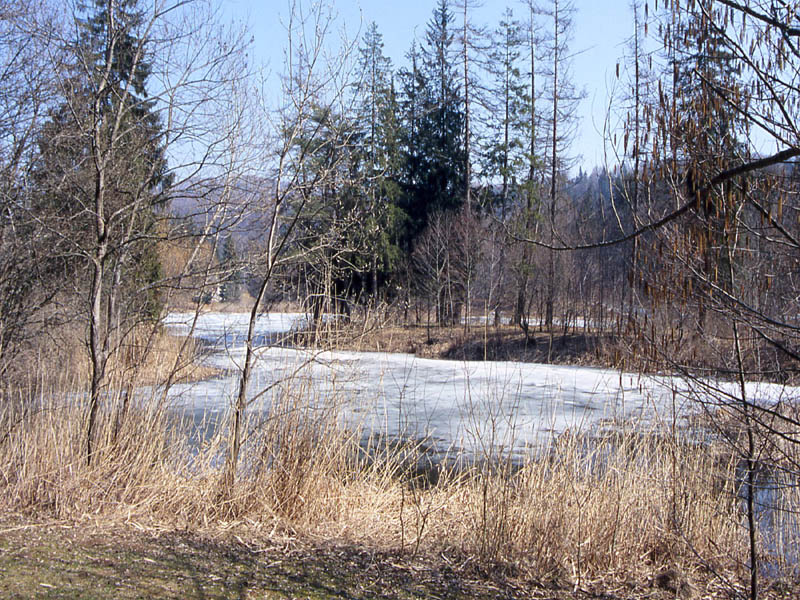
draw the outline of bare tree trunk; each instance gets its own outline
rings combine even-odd
[[[738,316],[732,315],[732,325],[734,337],[734,347],[741,405],[741,413],[747,441],[745,453],[746,477],[746,507],[748,530],[748,547],[750,559],[750,600],[758,600],[758,571],[759,563],[757,545],[758,528],[755,512],[757,477],[756,473],[757,457],[754,434],[754,429],[756,425],[753,414],[753,408],[749,403],[745,377],[745,369],[741,345],[741,338],[739,330]],[[724,238],[731,294],[735,293],[736,284],[734,266],[735,259],[733,246],[737,243],[738,232],[734,232],[732,244],[730,232],[726,229]],[[739,216],[734,216],[731,220],[735,222],[738,228]],[[705,276],[710,276],[707,270]]]
[[[551,143],[550,188],[549,200],[550,224],[550,245],[554,246],[555,236],[555,222],[557,191],[558,165],[558,120],[560,50],[559,41],[559,0],[554,0],[554,11],[553,20],[554,24],[553,63]],[[552,347],[552,336],[555,288],[555,253],[552,249],[548,251],[547,293],[545,311],[545,323],[551,333],[551,340],[550,344]]]
[[[103,142],[103,130],[105,125],[103,101],[106,94],[115,54],[115,36],[111,34],[114,30],[115,8],[109,1],[105,25],[108,31],[104,52],[104,71],[93,102],[93,124],[90,151],[94,169],[94,221],[95,247],[93,259],[93,274],[89,300],[90,304],[90,320],[89,345],[91,369],[91,382],[86,437],[86,457],[87,465],[91,464],[94,450],[93,441],[95,434],[97,413],[104,381],[108,357],[107,344],[108,324],[103,324],[102,305],[106,263],[109,243],[105,212],[106,174],[106,162],[113,149],[113,133],[111,138],[112,144],[107,148]]]
[[[471,126],[469,65],[469,34],[468,11],[469,0],[463,0],[463,66],[464,88],[464,111],[465,121],[464,125],[465,143],[465,201],[468,218],[471,214],[471,144]],[[467,306],[469,306],[469,294],[467,300]]]
[[[534,6],[532,1],[529,5],[529,19],[528,44],[530,55],[530,87],[529,126],[528,169],[526,201],[526,210],[524,219],[525,227],[525,235],[530,235],[533,222],[534,192],[536,169],[536,105],[536,47]],[[528,321],[527,308],[529,304],[529,271],[532,260],[532,251],[529,244],[524,244],[522,251],[522,271],[518,281],[517,296],[513,322],[523,328],[527,338],[528,336]]]
[[[242,440],[242,427],[247,406],[247,392],[251,375],[253,359],[255,328],[260,305],[263,300],[266,290],[271,278],[267,276],[262,281],[250,312],[246,342],[245,358],[241,373],[233,411],[233,419],[230,431],[230,442],[224,477],[224,489],[229,492],[234,484]]]
[[[250,311],[246,341],[245,357],[241,372],[234,406],[231,426],[229,447],[223,479],[224,493],[230,493],[234,485],[241,446],[242,436],[242,428],[248,403],[247,392],[249,386],[254,356],[254,349],[255,327],[260,308],[271,280],[279,254],[287,238],[285,236],[279,244],[277,240],[283,198],[281,188],[281,182],[280,177],[276,184],[276,198],[270,224],[266,252],[266,272],[260,283],[258,291]],[[290,234],[294,222],[289,225],[286,235]]]
[[[260,308],[280,260],[306,208],[309,199],[321,190],[326,194],[337,165],[329,165],[315,171],[310,178],[305,167],[313,145],[306,136],[317,137],[323,135],[320,123],[313,121],[311,115],[318,107],[316,103],[318,90],[311,71],[314,67],[327,69],[331,104],[340,100],[343,89],[336,84],[348,62],[347,53],[334,59],[324,67],[320,67],[326,42],[325,32],[333,16],[324,5],[314,5],[307,16],[300,13],[301,7],[296,3],[292,5],[288,27],[289,43],[287,55],[288,83],[283,92],[293,112],[280,112],[277,118],[281,145],[275,157],[277,172],[270,204],[271,214],[266,245],[263,256],[265,270],[260,282],[258,291],[250,311],[244,361],[241,370],[231,424],[229,446],[222,481],[222,494],[230,494],[234,486],[241,450],[245,412],[250,402],[247,395],[255,358],[255,327]],[[304,27],[309,19],[315,20],[317,35],[309,47],[303,47],[303,60],[307,61],[309,72],[304,73],[302,78],[294,81],[296,74],[292,69],[293,54],[297,49],[291,44],[296,27]],[[314,336],[322,319],[321,312],[328,308],[332,293],[330,261],[326,255],[320,293],[314,298],[312,310],[315,314],[311,328]],[[292,209],[284,219],[283,210],[285,203],[292,201]],[[323,253],[330,249],[323,246]]]
[[[93,443],[95,432],[97,413],[104,382],[108,353],[103,349],[102,312],[102,287],[104,275],[105,251],[105,245],[100,245],[95,260],[90,296],[91,305],[90,318],[89,344],[91,371],[90,393],[86,435],[86,457],[87,465],[90,465],[93,457],[94,449]]]

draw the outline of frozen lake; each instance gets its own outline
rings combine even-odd
[[[272,394],[291,389],[299,390],[321,406],[339,402],[341,413],[348,422],[387,435],[431,439],[440,450],[451,449],[477,453],[490,448],[516,452],[528,446],[538,446],[567,429],[580,430],[601,426],[609,420],[625,418],[644,426],[672,420],[673,411],[685,415],[693,405],[687,398],[701,392],[690,390],[684,382],[662,377],[645,377],[607,369],[508,362],[475,362],[423,359],[407,354],[343,352],[315,352],[278,346],[283,335],[304,323],[303,314],[275,313],[260,316],[257,326],[257,359],[248,395],[253,399],[252,411],[269,411]],[[175,385],[169,392],[174,405],[196,414],[220,414],[227,411],[237,390],[239,369],[244,359],[244,343],[248,314],[201,313],[196,320],[192,334],[203,341],[210,350],[205,362],[224,371],[222,376],[196,383]],[[194,313],[170,313],[164,323],[177,334],[189,334]],[[751,384],[750,397],[774,402],[787,390],[781,386]],[[735,393],[735,386],[715,385],[721,394]]]

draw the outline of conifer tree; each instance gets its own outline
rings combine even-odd
[[[464,202],[465,176],[464,114],[456,69],[453,23],[453,16],[447,0],[440,0],[428,24],[423,52],[423,68],[427,83],[423,117],[423,131],[422,144],[425,169],[424,183],[430,204],[427,211],[457,209]]]
[[[527,118],[528,88],[525,83],[520,63],[525,40],[522,36],[522,25],[507,8],[493,36],[494,40],[488,55],[488,72],[491,78],[487,106],[492,118],[488,124],[491,131],[484,149],[485,170],[493,178],[499,176],[501,186],[500,195],[494,201],[503,217],[508,209],[515,191],[512,184],[516,181],[523,182],[527,170],[526,145],[529,123]]]
[[[399,147],[399,163],[398,182],[400,186],[400,206],[408,217],[402,239],[402,244],[406,253],[410,253],[415,239],[424,228],[427,222],[427,207],[424,195],[424,157],[422,140],[425,135],[423,121],[425,106],[425,96],[428,82],[421,68],[422,57],[415,40],[406,56],[411,66],[407,69],[401,69],[398,75],[400,86],[400,92],[397,104],[401,115],[401,124],[398,137]]]
[[[705,294],[713,284],[726,286],[729,259],[721,243],[725,212],[736,210],[741,201],[738,186],[720,186],[705,193],[701,192],[714,177],[744,159],[746,154],[742,140],[749,137],[744,121],[738,112],[732,109],[717,90],[736,96],[741,89],[736,63],[722,36],[709,26],[708,17],[711,7],[702,2],[696,11],[686,11],[674,25],[671,34],[681,40],[692,40],[689,44],[673,42],[673,48],[679,51],[673,56],[674,90],[676,105],[673,127],[678,152],[676,164],[672,166],[684,179],[687,196],[696,198],[702,222],[688,232],[692,239],[689,246],[696,249],[695,255],[687,258],[695,262],[700,278],[688,278],[684,281],[697,293],[697,329],[701,334],[706,326],[707,302]]]
[[[412,68],[400,72],[402,88],[401,108],[404,120],[402,147],[403,161],[401,179],[404,197],[402,205],[409,217],[409,224],[406,238],[410,246],[428,222],[429,217],[433,212],[458,209],[464,201],[466,155],[464,145],[464,118],[461,94],[456,66],[456,48],[454,43],[453,18],[447,0],[440,0],[428,24],[424,43],[420,51],[414,43],[408,56]]]
[[[39,199],[37,210],[53,231],[57,231],[66,254],[72,257],[71,272],[77,279],[88,322],[88,344],[91,367],[90,404],[87,425],[87,460],[91,462],[94,424],[100,399],[105,390],[108,361],[135,323],[144,318],[157,317],[160,307],[154,284],[160,277],[160,266],[155,252],[156,216],[169,184],[161,124],[145,88],[150,74],[147,27],[149,22],[135,0],[96,0],[76,18],[76,36],[69,46],[72,62],[66,66],[62,81],[64,101],[54,108],[39,138],[39,158],[35,175]]]
[[[570,59],[569,46],[573,31],[572,15],[575,11],[574,5],[568,0],[552,0],[545,14],[548,18],[550,34],[547,43],[549,69],[546,94],[549,104],[549,113],[547,151],[548,185],[549,189],[547,213],[550,245],[554,245],[558,208],[563,196],[563,183],[570,164],[568,153],[570,143],[574,136],[577,104],[582,95],[576,92],[570,76]],[[554,308],[556,297],[556,257],[554,251],[550,250],[547,257],[544,321],[551,333],[551,347],[554,321]]]
[[[369,258],[370,285],[373,303],[377,304],[380,292],[380,275],[388,277],[396,265],[399,255],[398,240],[399,228],[403,220],[403,213],[397,204],[399,193],[397,182],[399,125],[390,59],[383,54],[383,38],[374,22],[367,29],[359,49],[359,79],[355,85],[356,94],[361,103],[357,108],[358,145],[366,206],[362,223],[362,232],[368,246],[371,250]]]
[[[219,261],[223,276],[220,288],[220,294],[222,302],[237,302],[241,294],[242,275],[235,243],[232,235],[226,235],[219,251]]]

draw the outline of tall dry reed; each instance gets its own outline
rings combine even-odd
[[[26,410],[4,413],[0,435],[0,502],[3,510],[70,520],[149,523],[165,527],[221,528],[237,526],[243,533],[297,535],[313,539],[363,544],[382,549],[445,557],[449,560],[524,573],[542,579],[576,586],[602,578],[642,580],[668,567],[708,577],[709,573],[737,573],[746,562],[746,545],[735,487],[735,465],[696,443],[656,434],[619,433],[598,438],[583,434],[562,434],[548,450],[511,463],[501,456],[466,467],[438,466],[435,478],[419,470],[426,446],[383,441],[368,449],[358,428],[344,427],[340,406],[303,384],[276,389],[267,412],[251,414],[239,475],[232,493],[219,494],[226,437],[224,420],[191,440],[187,429],[197,426],[191,416],[158,404],[160,395],[126,400],[121,395],[106,397],[94,459],[88,468],[84,459],[85,402],[80,394],[44,394],[26,400]]]

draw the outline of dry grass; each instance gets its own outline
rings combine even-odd
[[[420,357],[465,360],[514,361],[622,368],[629,371],[646,372],[663,372],[668,365],[663,356],[653,351],[644,352],[641,348],[652,348],[643,342],[644,333],[633,320],[623,325],[621,321],[601,331],[576,327],[556,327],[551,338],[550,332],[531,327],[527,335],[519,326],[506,324],[496,325],[489,323],[451,326],[401,325],[401,315],[386,311],[376,311],[368,314],[358,314],[347,324],[338,323],[336,327],[325,330],[323,336],[314,340],[336,349],[362,351],[400,352],[414,354]],[[673,335],[669,348],[678,363],[701,366],[703,350],[696,341],[691,342]]]
[[[213,368],[205,366],[198,359],[202,350],[195,338],[171,335],[161,326],[141,325],[128,334],[120,345],[117,356],[112,356],[110,361],[111,369],[112,388],[123,388],[127,385],[156,385],[171,378],[172,382],[187,381],[199,381],[213,376],[216,372]]]
[[[552,347],[547,332],[532,332],[529,338],[518,327],[509,325],[493,326],[472,326],[467,330],[462,326],[434,327],[416,326],[402,326],[369,322],[355,322],[327,333],[323,340],[326,346],[344,350],[410,353],[423,358],[437,358],[459,360],[491,360],[617,367],[621,361],[621,352],[614,355],[613,340],[610,336],[598,334],[568,333],[554,335]]]
[[[418,476],[413,446],[394,444],[364,452],[360,433],[340,428],[341,416],[335,406],[314,398],[313,390],[288,385],[276,393],[268,418],[251,422],[238,479],[232,491],[220,487],[225,441],[224,427],[192,448],[184,424],[155,399],[125,401],[124,396],[106,399],[94,463],[87,467],[84,454],[84,408],[79,397],[53,394],[28,400],[25,413],[5,414],[0,435],[0,510],[76,522],[89,519],[110,524],[210,532],[228,530],[247,537],[292,537],[360,546],[418,556],[437,557],[464,570],[498,571],[562,587],[583,588],[651,585],[658,573],[679,572],[689,586],[706,586],[716,574],[738,581],[748,560],[740,507],[733,486],[736,465],[694,445],[663,436],[625,433],[598,440],[579,435],[562,435],[549,452],[513,466],[496,459],[467,469],[442,469],[434,486]]]
[[[715,374],[722,379],[730,377],[730,371],[722,368],[733,354],[732,335],[724,323],[711,319],[702,335],[697,328],[683,323],[676,325],[669,310],[654,311],[653,317],[642,319],[619,317],[602,328],[554,327],[552,338],[549,331],[531,327],[527,335],[517,326],[505,324],[496,326],[490,322],[479,324],[450,326],[402,324],[402,315],[383,307],[379,310],[355,313],[350,323],[334,323],[313,338],[298,340],[342,350],[410,353],[423,358],[530,362],[604,367],[642,373],[673,373],[677,368],[704,376]],[[776,351],[759,338],[751,338],[745,342],[745,368],[748,373],[761,373],[760,379],[796,385],[800,380],[800,375],[788,355]]]
[[[209,378],[216,374],[216,369],[203,365],[199,358],[203,350],[194,338],[171,335],[162,325],[143,323],[139,324],[118,341],[116,350],[110,354],[107,376],[111,389],[132,389],[138,386],[157,385],[167,380],[171,376],[173,382],[197,381]],[[86,390],[90,376],[90,363],[85,341],[85,330],[73,323],[56,328],[46,337],[40,338],[36,348],[29,349],[23,357],[17,357],[15,369],[9,374],[3,387],[6,395],[38,395],[47,390]]]
[[[696,425],[715,434],[726,442],[724,448],[732,461],[738,464],[739,477],[744,481],[746,470],[747,442],[747,429],[753,431],[756,449],[755,507],[756,518],[761,525],[761,541],[766,551],[769,564],[768,572],[791,573],[796,579],[800,574],[800,551],[797,543],[800,536],[800,448],[796,435],[800,416],[800,406],[795,398],[784,401],[744,414],[739,403],[725,399],[696,417]]]

